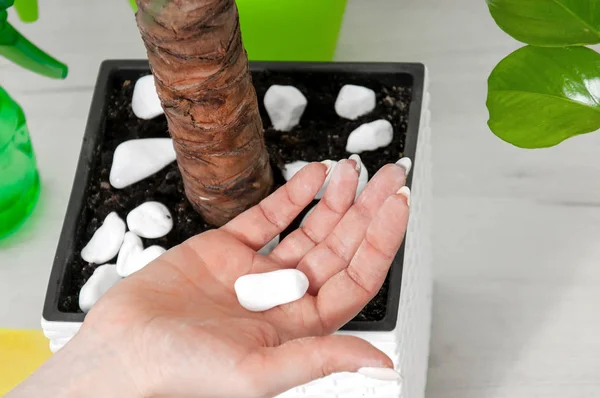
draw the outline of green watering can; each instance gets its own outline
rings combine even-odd
[[[346,0],[236,0],[240,16],[240,22],[245,47],[251,60],[274,61],[331,61],[334,56],[346,4]],[[137,10],[135,0],[129,0],[133,10]]]
[[[30,42],[15,29],[11,24],[7,22],[7,9],[14,4],[17,11],[22,20],[26,22],[32,22],[37,20],[38,15],[37,0],[0,0],[0,55],[25,68],[42,75],[53,78],[61,79],[65,78],[68,72],[67,66],[55,59],[38,48]]]
[[[0,238],[6,236],[17,228],[31,212],[36,204],[40,189],[40,185],[35,156],[31,142],[23,110],[8,94],[4,89],[0,86]],[[15,29],[7,20],[7,9],[14,5],[18,14],[23,21],[30,22],[37,20],[37,0],[6,0],[0,0],[0,55],[17,64],[36,73],[52,78],[63,79],[67,76],[68,70],[67,66],[44,52],[30,42]]]

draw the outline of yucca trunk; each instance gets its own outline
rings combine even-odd
[[[272,184],[272,174],[264,141],[262,124],[259,113],[257,100],[248,67],[248,59],[242,43],[237,9],[234,0],[138,0],[137,23],[146,47],[151,68],[155,78],[158,93],[164,108],[188,199],[206,221],[215,225],[221,225],[258,202],[268,194]]]

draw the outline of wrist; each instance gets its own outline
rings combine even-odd
[[[126,367],[113,347],[109,347],[106,342],[94,341],[94,337],[79,333],[71,341],[44,364],[30,377],[9,394],[6,398],[16,398],[50,396],[59,396],[65,398],[86,397],[91,398],[116,396],[130,398],[144,397]]]

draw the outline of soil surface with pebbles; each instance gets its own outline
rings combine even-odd
[[[388,119],[394,127],[394,137],[390,146],[359,154],[371,177],[384,164],[396,162],[403,154],[411,92],[410,84],[395,87],[396,78],[390,76],[389,81],[379,76],[373,79],[342,74],[338,75],[313,73],[303,74],[301,82],[293,72],[280,73],[262,72],[253,74],[265,129],[265,138],[274,170],[275,182],[274,190],[285,182],[279,169],[286,163],[298,160],[317,161],[328,159],[338,160],[350,156],[345,150],[348,135],[361,124],[380,119]],[[80,252],[108,214],[115,210],[123,220],[131,210],[149,200],[162,202],[170,209],[174,220],[174,227],[167,236],[157,239],[143,239],[144,247],[159,245],[168,249],[197,234],[212,228],[194,211],[185,197],[181,177],[175,162],[161,171],[146,179],[120,190],[114,188],[108,183],[114,148],[124,141],[140,138],[168,137],[167,122],[164,115],[152,120],[141,120],[134,116],[131,109],[131,101],[135,80],[126,80],[115,77],[112,88],[105,121],[104,136],[96,150],[96,162],[91,173],[86,195],[87,201],[80,217],[76,251],[72,255],[59,303],[59,309],[64,312],[81,312],[78,303],[79,291],[98,265],[87,263],[81,259]],[[302,91],[309,101],[299,125],[289,132],[279,132],[271,128],[268,116],[262,104],[262,98],[271,84],[293,85]],[[374,111],[353,121],[340,118],[335,112],[334,105],[338,92],[344,84],[362,85],[372,89],[377,93],[377,105]],[[387,279],[377,296],[355,317],[355,321],[379,321],[385,316],[388,288]],[[283,235],[295,228],[311,205]]]

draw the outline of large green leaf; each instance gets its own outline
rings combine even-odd
[[[594,131],[600,128],[600,54],[586,47],[546,48],[527,46],[512,53],[498,64],[489,77],[487,105],[490,115],[488,123],[492,131],[500,138],[519,147],[530,148],[537,148],[553,146],[572,136]]]
[[[528,44],[540,46],[558,46],[581,45],[600,43],[600,0],[486,0],[492,16],[500,28],[517,40]]]

